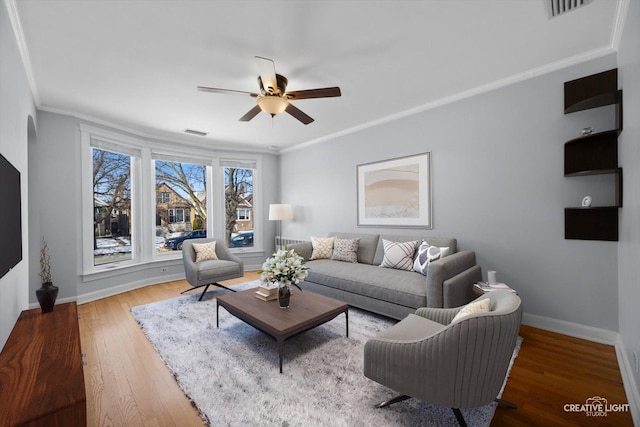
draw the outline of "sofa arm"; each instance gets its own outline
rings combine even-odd
[[[456,303],[461,299],[460,295],[465,295],[464,289],[467,287],[471,291],[474,281],[468,282],[474,275],[464,275],[458,280],[447,282],[450,279],[476,266],[475,256],[475,252],[471,251],[460,251],[433,262],[428,265],[426,279],[427,307],[449,307],[453,305],[444,305]],[[448,295],[445,299],[445,293]]]
[[[304,261],[308,261],[311,257],[313,252],[313,247],[311,242],[305,242],[301,242],[288,245],[287,249],[291,250],[292,249],[299,255],[303,257]]]
[[[482,280],[481,268],[478,264],[443,282],[443,289],[444,307],[458,307],[468,303],[477,297],[477,295],[473,293],[473,284]]]

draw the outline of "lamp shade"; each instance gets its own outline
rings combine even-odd
[[[269,208],[269,220],[290,220],[293,218],[292,213],[292,209],[291,205],[285,204],[271,204]]]

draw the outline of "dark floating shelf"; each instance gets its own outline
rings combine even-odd
[[[618,82],[617,69],[618,68],[570,81],[564,83],[564,101],[565,105],[564,110],[565,114],[571,113],[618,103]]]
[[[565,208],[565,239],[618,241],[618,209],[622,207],[622,170],[618,165],[618,156],[617,139],[623,128],[622,123],[623,112],[622,103],[622,90],[618,90],[617,68],[564,83],[565,100],[565,114],[611,105],[616,105],[615,129],[588,135],[566,142],[564,148],[564,177],[610,174],[615,174],[615,206]]]
[[[610,241],[618,241],[618,207],[594,207],[592,208],[565,208],[565,239],[591,240]]]

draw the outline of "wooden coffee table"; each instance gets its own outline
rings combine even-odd
[[[296,289],[292,289],[291,301],[289,309],[280,309],[277,299],[266,302],[255,297],[256,288],[217,296],[216,313],[216,327],[219,327],[219,306],[224,307],[229,313],[273,338],[278,342],[280,371],[282,374],[284,341],[292,337],[330,321],[341,313],[345,314],[346,334],[348,338],[348,305],[343,302],[308,291],[300,291]]]

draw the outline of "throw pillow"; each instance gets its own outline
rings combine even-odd
[[[311,235],[311,239],[313,250],[310,260],[321,259],[331,259],[333,253],[334,243],[334,238],[320,238],[312,236]]]
[[[193,246],[196,253],[196,258],[195,263],[209,260],[218,260],[215,250],[216,245],[216,241],[206,243],[193,243]]]
[[[470,303],[465,306],[456,314],[451,323],[461,320],[466,317],[473,314],[488,312],[490,311],[490,301],[489,297],[484,299],[480,300]]]
[[[442,247],[432,246],[425,241],[423,241],[418,248],[417,255],[413,264],[414,271],[418,272],[426,276],[428,265],[432,262],[438,260],[444,257],[449,254],[450,247]]]
[[[383,239],[383,244],[384,254],[382,263],[379,265],[382,267],[398,269],[411,271],[413,268],[413,259],[418,242],[419,241],[399,242],[394,242]]]
[[[359,238],[350,239],[346,239],[336,238],[334,244],[333,254],[331,259],[333,260],[349,262],[353,263],[357,263],[357,253],[359,245]]]

